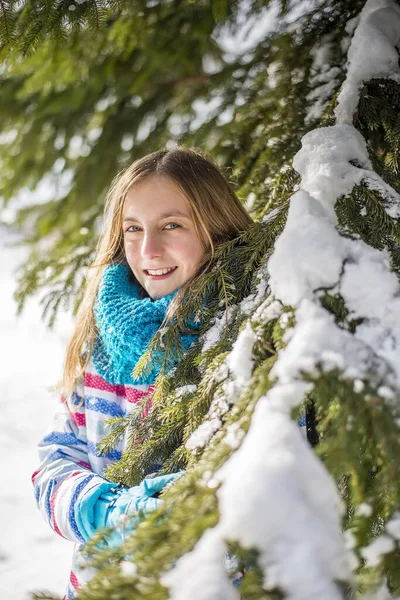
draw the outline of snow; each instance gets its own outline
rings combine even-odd
[[[299,337],[300,331],[294,335],[296,340],[302,339],[304,351],[292,365],[305,364],[310,357],[310,348],[314,346],[314,356],[309,364],[316,364],[316,358],[328,350],[336,352],[339,358],[338,367],[341,363],[361,380],[371,372],[373,351],[393,368],[394,377],[388,379],[389,386],[400,386],[400,367],[399,363],[400,329],[397,316],[400,310],[400,286],[396,276],[390,269],[390,260],[386,252],[372,248],[360,240],[347,238],[340,235],[336,227],[337,219],[334,209],[336,198],[350,192],[352,187],[371,177],[371,166],[362,136],[351,125],[337,125],[317,129],[304,136],[301,149],[294,158],[293,165],[302,176],[300,190],[292,196],[286,225],[276,244],[268,266],[271,278],[269,283],[273,296],[284,304],[298,306],[296,317],[300,329],[308,326],[304,311],[309,310],[309,339]],[[335,289],[341,294],[350,310],[350,318],[366,319],[357,329],[355,337],[336,327],[327,312],[318,307],[315,291],[322,288]],[[330,338],[326,344],[322,333],[320,346],[315,346],[316,332],[325,328]],[[350,162],[355,160],[366,168],[354,167]],[[289,352],[296,344],[289,344],[282,354]],[[320,324],[313,336],[315,322]],[[306,304],[307,300],[315,304],[314,308]],[[375,172],[372,179],[377,180]]]
[[[253,367],[252,348],[256,338],[255,334],[249,322],[247,322],[245,326],[240,332],[236,341],[234,342],[232,350],[217,371],[217,377],[220,381],[220,376],[227,377],[230,370],[232,376],[232,380],[224,382],[222,387],[223,395],[218,391],[215,394],[207,414],[202,424],[191,434],[186,443],[186,448],[190,450],[195,451],[205,446],[222,425],[221,417],[228,411],[230,406],[236,401],[251,378]],[[237,443],[231,429],[228,439],[228,443],[233,446]]]
[[[277,411],[265,395],[257,404],[249,433],[245,438],[240,450],[215,475],[225,483],[218,491],[221,519],[219,524],[225,537],[229,537],[234,531],[245,547],[258,547],[262,552],[261,565],[264,569],[267,587],[280,585],[289,598],[340,598],[336,588],[321,577],[321,573],[330,573],[333,578],[342,579],[347,575],[346,559],[343,555],[340,528],[341,504],[331,479],[304,440],[299,427],[292,420],[289,415]],[[326,537],[331,541],[326,545]]]
[[[340,74],[340,69],[337,67],[331,67],[330,63],[331,57],[332,35],[326,35],[322,40],[318,41],[310,53],[313,59],[313,63],[311,69],[310,86],[313,88],[305,98],[314,101],[309,109],[305,118],[305,123],[307,124],[316,119],[320,118],[337,85],[337,78]]]
[[[400,514],[396,513],[389,521],[386,525],[386,530],[390,536],[397,540],[400,540]]]
[[[223,561],[226,550],[225,545],[215,533],[215,529],[208,529],[196,545],[194,551],[185,555],[179,560],[177,569],[163,575],[160,582],[170,589],[169,600],[186,600],[190,597],[199,600],[240,600],[240,595],[226,576]],[[185,586],[179,586],[180,576],[185,582]]]
[[[269,222],[282,211],[281,207],[279,207],[272,210],[265,215],[262,220],[264,223],[268,223]],[[267,181],[268,177],[265,181],[266,183]]]
[[[393,539],[383,534],[374,539],[369,546],[361,549],[360,552],[361,556],[365,559],[368,566],[373,567],[378,566],[382,555],[392,552],[395,548],[395,544]]]
[[[37,466],[37,457],[35,447],[51,420],[57,398],[48,388],[55,385],[60,376],[65,346],[71,325],[68,317],[63,314],[55,331],[49,333],[40,319],[40,309],[37,302],[30,302],[21,317],[17,318],[15,304],[12,299],[15,283],[14,270],[23,260],[27,250],[6,247],[16,238],[0,226],[1,251],[0,258],[0,295],[1,301],[0,324],[0,335],[2,342],[0,354],[1,371],[0,377],[1,419],[2,435],[0,441],[3,477],[0,495],[0,593],[9,600],[27,600],[29,591],[45,590],[62,595],[65,591],[68,578],[73,544],[62,539],[50,529],[37,509],[31,483],[31,476]]]
[[[249,212],[252,208],[256,199],[256,195],[254,192],[250,192],[246,199],[245,203],[244,204],[245,209]]]
[[[353,383],[353,388],[355,393],[360,393],[364,390],[365,386],[363,381],[358,379],[355,379]]]
[[[251,295],[243,299],[240,304],[240,309],[243,314],[250,314],[254,309],[257,305],[261,303],[266,292],[267,288],[267,272],[263,273],[259,273],[259,281],[254,295]]]
[[[234,313],[235,308],[230,305],[225,313],[222,316],[215,319],[215,322],[211,328],[207,331],[204,337],[204,341],[202,349],[202,352],[204,352],[212,347],[218,342],[222,335],[224,330],[229,324]]]
[[[338,243],[339,235],[334,225],[326,216],[324,209],[317,200],[301,189],[291,199],[286,226],[275,244],[274,252],[269,261],[268,266],[271,277],[270,284],[272,294],[284,304],[295,305],[305,298],[310,298],[314,289],[318,287],[328,287],[337,280],[341,271],[344,254],[344,248]],[[280,276],[284,272],[285,277]]]
[[[369,517],[373,514],[373,510],[370,504],[366,503],[362,503],[360,504],[359,504],[356,510],[356,514],[359,516]]]
[[[222,424],[221,420],[216,417],[210,420],[205,420],[193,433],[189,438],[186,443],[186,448],[192,451],[205,446],[209,441],[216,431],[218,431]]]
[[[269,6],[264,9],[257,15],[252,15],[250,10],[251,2],[242,3],[241,9],[238,13],[236,18],[237,26],[234,32],[229,25],[222,25],[215,36],[219,45],[225,53],[224,58],[227,60],[235,60],[238,55],[242,55],[251,52],[259,41],[263,39],[274,30],[277,24],[277,16],[279,8],[277,5],[273,6]]]
[[[334,203],[338,197],[349,193],[354,185],[358,184],[364,176],[369,175],[364,170],[372,168],[365,141],[361,134],[350,125],[337,125],[330,127],[324,127],[311,131],[302,138],[302,148],[295,156],[293,160],[293,168],[302,175],[301,189],[317,200],[331,221],[336,225],[336,216],[334,210]],[[350,165],[349,160],[356,161],[365,168],[363,169]]]
[[[291,338],[288,344],[281,352],[270,374],[276,377],[281,384],[286,385],[301,379],[301,372],[307,372],[316,376],[321,368],[325,371],[337,369],[351,370],[352,373],[359,372],[360,376],[363,370],[361,360],[364,354],[366,360],[370,354],[364,352],[361,344],[354,342],[353,337],[349,332],[340,329],[336,326],[333,316],[317,305],[304,298],[300,303],[296,313],[296,325],[293,329]]]
[[[122,575],[127,578],[133,578],[136,576],[137,570],[136,565],[130,561],[122,561],[120,565]]]
[[[363,595],[361,599],[359,600],[393,600],[393,596],[392,596],[387,588],[386,582],[372,595]]]
[[[258,308],[255,312],[255,318],[268,322],[278,317],[282,310],[282,304],[276,300],[267,297],[265,300]]]
[[[249,321],[247,322],[244,328],[240,331],[237,339],[233,345],[232,350],[228,356],[227,361],[228,366],[237,382],[240,387],[244,387],[250,379],[252,374],[254,362],[252,355],[252,350],[255,340],[255,335]]]
[[[237,423],[231,423],[227,428],[227,432],[224,438],[224,442],[232,448],[238,448],[245,434],[244,430],[239,427],[241,426]]]
[[[265,396],[257,404],[250,430],[240,448],[216,474],[217,480],[222,484],[217,492],[221,517],[217,525],[205,533],[192,552],[180,559],[174,569],[163,577],[162,583],[169,587],[171,600],[179,600],[191,594],[198,600],[237,599],[236,591],[227,587],[228,578],[221,568],[226,546],[221,540],[236,538],[246,547],[257,547],[262,550],[262,563],[268,588],[280,583],[290,599],[322,598],[339,600],[341,596],[333,580],[349,577],[348,552],[342,545],[340,527],[342,507],[333,483],[303,438],[300,430],[290,417],[275,410]]]
[[[400,68],[398,64],[398,53],[395,47],[400,44],[400,7],[391,0],[368,0],[363,9],[360,16],[360,23],[355,32],[348,54],[349,63],[347,77],[338,98],[338,104],[335,110],[337,123],[344,124],[351,124],[358,102],[359,89],[363,82],[375,78],[384,78],[388,77],[400,82]]]

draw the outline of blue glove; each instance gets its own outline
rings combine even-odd
[[[109,547],[119,547],[141,519],[145,515],[160,507],[163,501],[154,496],[182,475],[183,471],[173,474],[157,476],[153,478],[145,478],[140,485],[127,489],[116,488],[112,484],[97,493],[90,494],[75,504],[75,518],[81,533],[87,542],[99,528],[113,528],[112,532],[106,537],[105,542]],[[138,518],[131,518],[136,514]]]

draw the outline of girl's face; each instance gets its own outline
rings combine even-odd
[[[198,236],[190,213],[188,201],[165,175],[155,175],[133,186],[127,193],[123,213],[123,234],[126,259],[134,275],[152,299],[163,297],[180,288],[194,274],[204,255],[205,251],[203,243]]]

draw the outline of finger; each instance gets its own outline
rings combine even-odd
[[[164,503],[164,501],[160,499],[150,497],[146,499],[146,500],[143,504],[143,512],[147,513],[155,510],[162,506]]]
[[[128,515],[132,514],[132,515],[136,514],[140,512],[147,513],[151,512],[159,508],[163,503],[163,501],[159,499],[147,496],[140,496],[133,500],[127,508],[126,513]]]
[[[182,476],[184,474],[184,470],[176,473],[163,475],[148,479],[144,479],[141,484],[143,487],[144,492],[147,496],[151,496],[156,493],[162,491],[166,486]]]

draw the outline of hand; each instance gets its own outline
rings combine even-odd
[[[109,547],[119,547],[125,540],[126,536],[130,534],[141,519],[147,514],[160,507],[164,502],[155,496],[183,474],[183,470],[181,472],[144,479],[140,485],[118,491],[117,494],[108,492],[101,495],[94,507],[94,517],[96,529],[102,527],[108,528],[113,527],[112,533],[106,537],[106,542]]]

